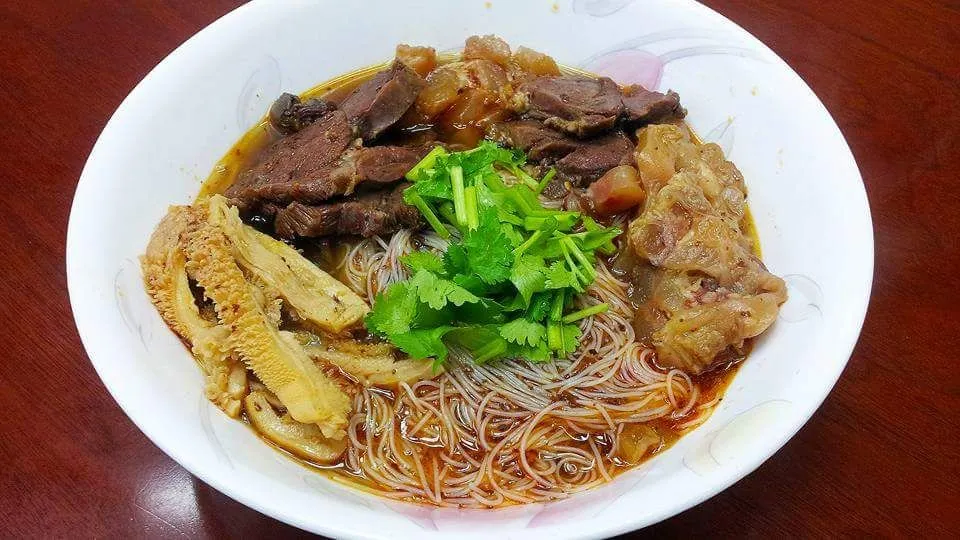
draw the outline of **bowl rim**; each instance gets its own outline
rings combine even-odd
[[[70,211],[65,247],[68,292],[75,325],[88,358],[104,385],[123,412],[152,443],[190,473],[218,491],[244,505],[273,518],[307,531],[342,538],[387,538],[388,530],[381,536],[358,533],[354,528],[334,521],[320,522],[284,512],[281,505],[269,503],[245,489],[236,481],[228,479],[206,469],[186,452],[172,444],[131,412],[131,403],[117,394],[104,365],[95,359],[102,354],[97,336],[100,332],[94,321],[85,315],[83,307],[79,303],[81,283],[78,259],[81,247],[76,224],[82,211],[77,195],[84,184],[89,184],[91,163],[97,162],[102,151],[104,135],[113,128],[144,92],[144,88],[153,84],[158,72],[179,61],[197,42],[220,32],[245,18],[257,17],[262,10],[269,9],[267,0],[253,0],[223,15],[190,37],[167,55],[138,82],[113,113],[101,132],[88,157],[75,189]],[[866,191],[859,168],[846,140],[832,116],[813,91],[792,68],[764,43],[734,22],[710,8],[692,0],[683,0],[686,4],[738,32],[770,56],[771,60],[794,77],[801,88],[810,94],[837,132],[846,154],[852,163],[859,182],[857,195],[862,198],[865,222],[861,224],[860,239],[869,244],[869,260],[863,261],[864,292],[858,304],[849,306],[853,323],[848,333],[833,348],[845,360],[836,363],[833,372],[821,374],[819,392],[802,402],[794,421],[766,446],[766,450],[755,452],[735,465],[727,467],[718,478],[659,512],[600,524],[594,522],[592,530],[584,534],[573,536],[574,532],[558,524],[537,528],[537,537],[553,534],[567,538],[601,538],[624,533],[655,524],[699,504],[726,489],[755,470],[774,454],[802,428],[819,408],[836,383],[847,364],[859,338],[866,315],[872,290],[875,259],[875,249],[872,218]]]

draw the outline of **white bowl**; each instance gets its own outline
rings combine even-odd
[[[814,412],[838,378],[856,342],[870,294],[873,259],[872,228],[866,196],[854,159],[830,115],[803,81],[767,47],[731,22],[693,1],[574,0],[570,2],[455,2],[424,0],[416,2],[251,2],[210,25],[168,56],[133,90],[108,123],[92,151],[77,188],[68,231],[67,266],[70,296],[79,333],[98,374],[121,407],[152,441],[201,480],[242,503],[295,526],[335,537],[407,539],[457,537],[590,538],[608,536],[654,523],[701,502],[752,471],[783,445]],[[302,91],[335,75],[391,58],[396,43],[426,44],[444,50],[460,47],[466,36],[488,32],[551,54],[562,63],[612,75],[617,81],[678,90],[694,128],[708,140],[717,141],[744,173],[767,265],[789,282],[790,298],[773,328],[762,338],[711,419],[660,456],[606,486],[563,502],[490,511],[462,512],[388,502],[336,484],[272,451],[243,425],[226,417],[203,398],[200,373],[193,359],[156,313],[143,290],[137,258],[168,205],[190,201],[218,158],[261,117],[280,91]]]

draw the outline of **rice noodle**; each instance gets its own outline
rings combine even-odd
[[[598,263],[596,280],[577,301],[580,308],[604,302],[611,306],[606,312],[581,320],[581,345],[569,357],[542,364],[513,359],[477,366],[459,351],[452,351],[446,371],[434,379],[401,386],[395,391],[363,387],[354,397],[354,412],[348,427],[348,446],[340,473],[354,481],[362,477],[367,488],[383,496],[447,506],[483,508],[556,499],[597,486],[633,465],[619,458],[624,427],[662,419],[674,420],[684,430],[704,422],[720,398],[699,404],[700,389],[686,373],[676,369],[665,372],[653,364],[654,352],[636,341],[626,283],[617,279],[603,263]],[[419,249],[444,250],[448,242],[432,233],[399,232],[388,239],[376,237],[359,242],[348,251],[344,272],[348,285],[372,303],[377,293],[392,282],[409,277],[398,257]]]

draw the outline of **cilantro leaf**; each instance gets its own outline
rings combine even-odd
[[[443,262],[446,273],[453,276],[464,273],[468,265],[468,259],[466,251],[462,245],[454,243],[449,246],[443,257]]]
[[[562,261],[555,262],[547,269],[545,279],[545,288],[550,289],[560,289],[579,286],[575,276]]]
[[[513,246],[517,246],[521,244],[524,240],[523,236],[513,225],[508,223],[504,223],[501,227],[502,232],[508,239],[512,247]]]
[[[558,324],[548,323],[547,332],[547,344],[549,348],[557,352],[559,356],[566,356],[577,349],[581,332],[579,326],[572,324]]]
[[[470,351],[478,349],[490,342],[499,338],[499,333],[497,329],[497,325],[475,325],[471,326],[454,328],[447,336],[447,340],[451,343],[458,345]]]
[[[524,311],[528,308],[527,304],[521,295],[515,295],[503,304],[503,310],[506,312]]]
[[[496,288],[496,287],[487,284],[476,275],[458,274],[453,279],[454,283],[479,296],[485,297],[491,295]]]
[[[413,184],[413,189],[424,198],[446,200],[452,200],[453,196],[452,188],[447,171],[442,169],[429,169],[421,172],[419,179]]]
[[[451,281],[438,277],[429,271],[421,269],[410,279],[409,284],[415,289],[418,299],[434,310],[440,310],[449,303],[458,306],[468,303],[479,302],[480,298]]]
[[[432,149],[416,164],[405,175],[407,180],[416,181],[420,179],[425,170],[431,170],[435,166],[437,159],[447,155],[447,151],[442,146],[438,145]]]
[[[491,208],[485,208],[479,215],[479,225],[476,229],[467,231],[462,242],[467,258],[470,271],[475,274],[484,282],[490,284],[496,284],[507,280],[510,275],[510,269],[514,261],[511,242],[502,231],[495,210]]]
[[[400,261],[406,266],[413,271],[426,270],[441,276],[445,274],[445,269],[443,261],[439,255],[431,251],[416,251],[400,257]]]
[[[385,291],[376,296],[373,307],[366,317],[365,323],[368,330],[378,335],[392,340],[395,335],[407,332],[412,329],[425,328],[447,324],[452,320],[452,313],[444,310],[434,309],[425,303],[419,303],[416,287],[409,281],[392,283]]]
[[[417,302],[415,305],[415,317],[411,325],[412,329],[423,329],[452,324],[456,318],[455,315],[448,307],[443,309],[434,309],[423,303]]]
[[[440,364],[447,358],[448,350],[442,339],[444,335],[453,330],[453,326],[442,326],[436,328],[415,330],[390,336],[391,342],[404,352],[414,359],[420,360],[432,357]]]
[[[526,346],[511,345],[507,354],[510,358],[521,358],[531,362],[538,363],[547,362],[554,359],[554,355],[545,342],[541,342],[538,346],[534,347]]]
[[[475,303],[467,303],[453,309],[454,319],[461,323],[474,324],[488,324],[501,323],[506,319],[504,307],[492,300],[485,298],[480,298],[480,301]]]
[[[510,279],[517,289],[524,301],[525,305],[529,305],[533,294],[544,290],[546,282],[546,278],[543,272],[545,266],[543,258],[535,256],[525,255],[518,258],[511,271]]]
[[[496,325],[485,325],[483,326],[476,326],[456,328],[448,334],[448,340],[468,350],[476,363],[484,363],[504,356],[509,351],[509,344],[499,334]]]
[[[615,227],[605,228],[596,223],[591,217],[584,217],[583,224],[585,231],[571,236],[577,243],[580,249],[586,251],[599,251],[603,253],[609,254],[616,251],[616,247],[613,242],[622,232],[621,228]]]
[[[541,324],[529,321],[523,318],[517,318],[501,326],[499,330],[500,335],[508,341],[520,345],[527,345],[532,347],[536,347],[545,340],[546,334],[546,328]]]
[[[490,141],[482,141],[477,147],[471,150],[455,154],[459,159],[459,164],[463,169],[465,175],[470,176],[474,174],[479,173],[495,164],[512,165],[522,165],[525,160],[522,153],[517,153],[511,150],[501,147]]]
[[[376,296],[373,307],[365,319],[366,327],[371,331],[384,337],[389,337],[409,331],[416,316],[416,293],[408,283],[400,282],[389,285],[387,289]]]

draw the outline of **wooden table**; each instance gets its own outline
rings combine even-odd
[[[837,386],[807,426],[761,468],[720,495],[636,536],[856,536],[957,535],[960,530],[960,421],[960,324],[960,277],[960,20],[958,2],[849,0],[842,2],[716,0],[707,2],[767,43],[801,74],[833,113],[859,162],[873,210],[877,256],[873,298],[859,345]],[[235,0],[34,1],[0,5],[0,209],[0,427],[0,537],[140,537],[307,536],[234,502],[195,479],[151,444],[120,411],[98,380],[77,338],[66,293],[64,241],[73,189],[89,151],[106,120],[135,83],[179,43],[239,3]]]

